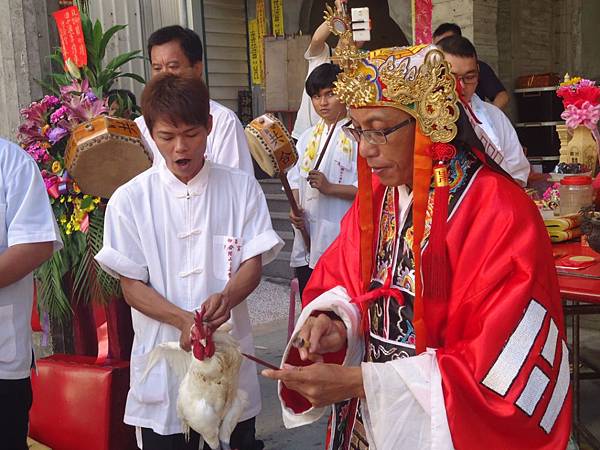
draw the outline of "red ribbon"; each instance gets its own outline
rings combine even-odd
[[[108,326],[105,305],[95,305],[93,308],[93,313],[96,329],[98,348],[98,352],[96,362],[96,364],[101,365],[105,363],[109,356],[109,347]]]
[[[404,305],[404,297],[401,292],[397,289],[391,287],[392,273],[391,268],[388,268],[387,278],[382,286],[366,293],[358,296],[352,299],[351,302],[357,304],[361,305],[366,303],[367,305],[371,302],[376,300],[381,297],[394,297],[398,301],[399,305]]]

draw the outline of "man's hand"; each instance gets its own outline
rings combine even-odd
[[[204,320],[211,329],[215,330],[230,318],[230,312],[231,308],[229,298],[228,296],[222,293],[213,294],[204,302],[202,306],[204,310]]]
[[[342,321],[331,319],[327,314],[320,314],[315,317],[309,317],[297,336],[309,344],[308,348],[303,347],[299,349],[299,353],[302,360],[321,361],[322,359],[321,355],[327,353],[339,351],[346,346],[347,338],[347,331]]]
[[[194,324],[194,317],[193,313],[188,313],[190,314],[186,314],[185,319],[182,320],[179,328],[181,332],[180,337],[180,346],[183,350],[187,351],[191,351],[191,330]]]
[[[330,190],[331,184],[323,173],[315,170],[311,170],[308,175],[307,180],[311,187],[317,189],[321,194],[328,195]]]
[[[305,228],[304,212],[301,208],[300,211],[301,215],[300,216],[296,216],[293,211],[294,210],[290,210],[289,218],[292,223],[293,226],[299,230],[304,230]]]
[[[365,398],[361,367],[345,367],[335,364],[326,364],[316,363],[305,367],[298,367],[287,365],[281,370],[264,369],[261,373],[265,377],[282,381],[287,388],[296,391],[309,401],[315,407],[323,407],[351,398],[357,397]]]

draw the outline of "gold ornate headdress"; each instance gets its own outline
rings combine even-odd
[[[457,134],[456,122],[459,115],[456,81],[441,51],[433,45],[422,45],[410,47],[396,47],[376,50],[368,52],[359,50],[353,40],[350,20],[346,15],[333,11],[328,5],[325,17],[329,24],[330,30],[340,38],[339,44],[334,51],[332,60],[340,66],[343,70],[335,84],[334,91],[340,100],[350,107],[377,106],[390,106],[403,110],[417,119],[422,133],[434,142],[450,142]]]

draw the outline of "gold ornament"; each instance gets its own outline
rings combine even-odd
[[[335,83],[334,91],[340,100],[350,107],[379,106],[390,106],[403,110],[418,120],[423,133],[434,142],[450,142],[457,134],[456,122],[459,116],[458,97],[455,88],[456,83],[442,52],[434,45],[421,45],[410,47],[398,47],[381,49],[368,52],[359,50],[353,40],[350,19],[344,11],[335,11],[328,5],[324,18],[328,22],[331,32],[339,36],[339,43],[333,53],[332,61],[340,66],[343,70]]]

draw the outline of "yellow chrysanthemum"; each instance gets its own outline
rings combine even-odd
[[[57,174],[62,170],[62,166],[60,162],[58,161],[54,161],[52,165],[51,169],[54,174]]]

